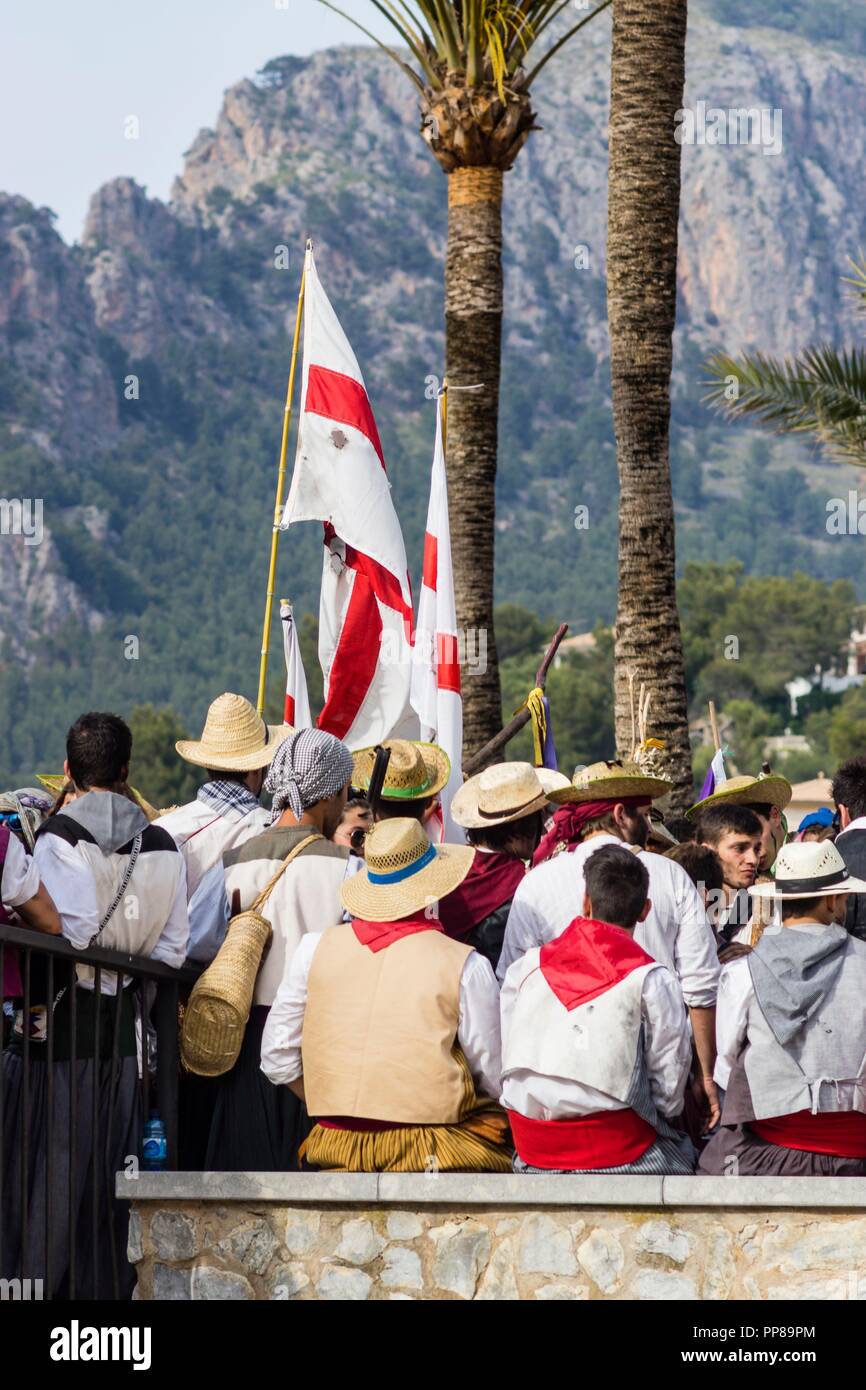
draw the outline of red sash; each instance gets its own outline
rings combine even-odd
[[[515,1147],[521,1159],[532,1167],[552,1169],[594,1169],[616,1167],[633,1162],[642,1156],[658,1137],[654,1128],[629,1108],[612,1111],[602,1111],[570,1120],[543,1121],[528,1118],[515,1111],[508,1111]]]
[[[749,1122],[749,1128],[766,1142],[782,1147],[842,1157],[866,1158],[866,1115],[859,1112],[825,1112],[813,1114],[807,1109],[787,1115]]]

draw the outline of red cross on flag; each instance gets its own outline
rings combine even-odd
[[[425,537],[423,575],[419,599],[411,689],[412,703],[420,719],[422,739],[441,746],[451,760],[451,777],[441,796],[446,842],[464,843],[464,831],[449,819],[451,799],[463,781],[461,768],[463,731],[462,703],[458,651],[456,611],[452,569],[447,486],[441,415],[437,403],[437,427]]]
[[[295,467],[281,526],[313,519],[325,522],[323,578],[320,605],[319,654],[325,682],[325,703],[317,725],[345,741],[350,748],[366,747],[392,736],[417,738],[417,720],[409,701],[413,620],[411,588],[402,533],[392,499],[379,435],[358,362],[319,280],[312,251],[308,249],[305,270],[304,355],[300,421]]]

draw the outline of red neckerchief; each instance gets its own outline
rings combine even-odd
[[[488,852],[477,850],[467,876],[459,886],[440,901],[439,908],[441,921],[447,936],[460,940],[465,939],[480,922],[512,899],[526,872],[524,861],[504,852]]]
[[[560,1001],[569,1011],[605,992],[639,967],[655,962],[620,926],[577,916],[561,935],[540,948],[539,967],[547,983]]]
[[[374,952],[378,952],[404,937],[427,930],[443,931],[442,925],[437,919],[427,917],[421,912],[393,922],[381,923],[371,922],[358,918],[352,919],[352,927],[359,942]]]

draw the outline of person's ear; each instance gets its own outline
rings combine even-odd
[[[582,916],[587,919],[592,919],[593,915],[592,903],[589,893],[585,891],[584,893],[582,907]]]
[[[64,776],[67,781],[73,781],[71,773],[68,759],[64,759],[63,768]]]
[[[642,909],[637,918],[637,922],[642,922],[646,920],[652,909],[652,904],[651,899],[647,898]]]
[[[441,799],[436,795],[432,800],[427,808],[423,812],[422,824],[425,825],[436,815],[441,805]]]

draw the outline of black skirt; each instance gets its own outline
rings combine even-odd
[[[262,1036],[269,1011],[268,1007],[256,1006],[251,1011],[239,1057],[234,1067],[218,1081],[205,1165],[209,1171],[285,1172],[299,1170],[298,1148],[312,1128],[303,1104],[288,1087],[273,1085],[260,1069]]]

